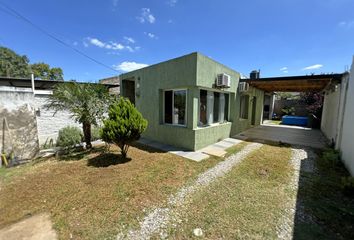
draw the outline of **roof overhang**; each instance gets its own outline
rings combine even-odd
[[[242,82],[246,82],[250,84],[250,86],[263,90],[267,92],[298,92],[321,91],[323,90],[332,83],[340,83],[345,73],[342,74],[330,74],[312,75],[296,76],[280,77],[276,77],[253,79],[241,79]]]

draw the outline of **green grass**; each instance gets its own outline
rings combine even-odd
[[[175,192],[181,187],[209,168],[220,162],[222,158],[211,157],[201,162],[190,161],[182,157],[137,145],[139,147],[131,147],[128,153],[128,159],[123,160],[119,155],[117,147],[111,147],[112,153],[102,154],[98,151],[71,153],[58,160],[54,159],[25,165],[17,168],[1,169],[0,174],[1,187],[0,192],[0,228],[20,220],[28,216],[43,212],[50,213],[55,229],[58,233],[60,239],[68,239],[71,233],[74,239],[113,239],[122,229],[137,226],[139,217],[144,217],[143,209],[148,209],[164,203],[170,194]]]
[[[354,239],[354,201],[353,196],[347,196],[343,194],[342,187],[341,178],[349,175],[344,166],[339,163],[335,165],[323,157],[319,157],[316,161],[317,172],[313,173],[301,172],[300,181],[301,183],[298,192],[298,199],[301,199],[304,210],[307,213],[311,216],[311,220],[304,219],[305,221],[298,217],[295,220],[295,237],[298,239]]]
[[[206,189],[196,194],[192,199],[187,210],[184,214],[182,224],[176,228],[170,227],[171,238],[182,239],[194,238],[193,233],[193,229],[200,228],[204,231],[204,238],[209,239],[272,239],[276,238],[276,227],[279,222],[279,218],[288,198],[288,194],[286,191],[286,186],[290,178],[291,166],[289,162],[291,149],[287,147],[266,145],[250,155],[224,177],[214,183]]]

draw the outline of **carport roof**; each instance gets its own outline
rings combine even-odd
[[[327,87],[331,82],[340,82],[342,78],[345,73],[340,74],[330,74],[312,75],[294,76],[278,77],[274,77],[254,79],[241,79],[241,82],[247,82],[252,86],[267,92],[298,92],[317,91],[321,91]]]

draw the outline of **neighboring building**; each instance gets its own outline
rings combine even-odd
[[[264,93],[260,90],[251,87],[247,89],[240,85],[244,89],[239,88],[240,74],[229,68],[199,53],[191,53],[191,54],[120,75],[121,86],[121,95],[130,99],[148,121],[148,127],[143,136],[147,138],[191,150],[197,150],[228,137],[232,136],[260,123],[262,118]]]
[[[109,91],[111,91],[109,92],[118,96],[120,95],[120,90],[119,86],[120,82],[119,80],[119,76],[116,76],[112,77],[106,78],[99,80],[99,83],[103,84],[116,85],[116,87],[110,87]]]
[[[47,110],[44,106],[47,102],[48,96],[52,94],[52,90],[55,84],[62,84],[64,81],[42,80],[36,80],[17,78],[1,78],[0,79],[0,136],[0,150],[6,154],[12,154],[19,159],[31,159],[37,154],[40,147],[46,144],[55,143],[60,129],[67,125],[82,127],[72,119],[70,112],[61,111],[56,113],[52,110]]]

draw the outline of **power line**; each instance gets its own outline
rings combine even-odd
[[[118,72],[117,70],[93,58],[81,51],[77,49],[58,38],[41,27],[37,25],[28,19],[12,8],[2,2],[0,2],[0,4],[5,8],[0,8],[0,10],[16,18],[18,18],[22,20],[30,25],[42,33],[56,41],[61,44],[71,49],[77,53],[87,58],[96,63],[113,71]]]

